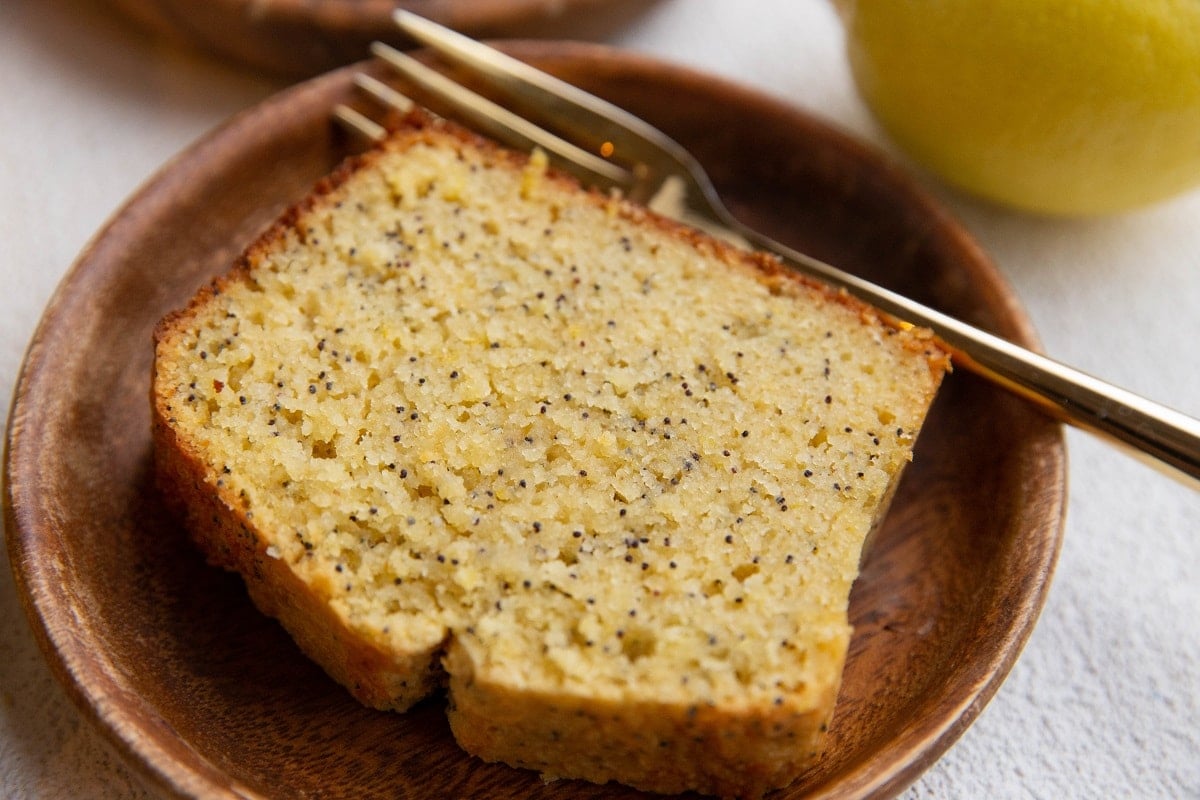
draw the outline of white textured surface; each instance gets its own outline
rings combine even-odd
[[[955,747],[904,794],[904,798],[1200,798],[1200,495],[1083,435],[1070,434],[1071,500],[1064,548],[1046,610],[1025,652],[993,702]],[[0,17],[0,263],[6,287],[0,302],[0,409],[6,414],[23,351],[50,293],[83,246],[130,193],[170,157],[226,117],[273,92],[279,86],[187,53],[165,49],[106,16],[102,6],[75,0],[2,0]],[[931,185],[1007,273],[1025,302],[1051,354],[1194,415],[1200,412],[1200,192],[1136,214],[1092,222],[1047,221],[996,210]],[[577,32],[734,78],[806,108],[887,149],[887,144],[855,96],[844,63],[839,29],[827,5],[815,0],[661,0],[640,13]],[[51,676],[26,623],[8,568],[0,566],[0,798],[144,798],[152,796],[84,719]]]

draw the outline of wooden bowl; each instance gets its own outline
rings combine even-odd
[[[49,661],[80,706],[155,783],[180,796],[223,798],[521,797],[528,798],[635,797],[633,790],[567,781],[544,785],[536,774],[469,758],[452,741],[438,698],[402,716],[362,708],[299,653],[280,627],[253,610],[237,578],[205,566],[151,489],[148,403],[152,325],[230,263],[250,238],[342,157],[348,144],[328,116],[333,103],[351,96],[351,72],[343,69],[294,88],[237,117],[169,164],[122,209],[84,252],[55,295],[29,349],[10,419],[6,506],[11,556],[24,602]],[[853,593],[850,616],[856,628],[828,751],[816,767],[778,798],[891,796],[907,785],[958,737],[1000,685],[1036,621],[1059,548],[1064,508],[1065,445],[1060,427],[1007,394],[965,373],[955,373],[943,386],[889,516]],[[880,155],[799,112],[752,92],[688,71],[595,46],[514,42],[508,49],[659,124],[697,154],[737,213],[777,238],[1028,345],[1035,334],[1006,283],[960,227]]]
[[[115,8],[153,35],[199,48],[211,55],[257,70],[286,77],[307,77],[366,58],[371,41],[382,40],[402,47],[406,42],[391,20],[391,13],[398,6],[475,37],[530,36],[530,31],[582,22],[585,15],[603,4],[606,18],[622,17],[648,0],[401,0],[170,0],[108,0]]]

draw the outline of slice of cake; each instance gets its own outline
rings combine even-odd
[[[766,257],[742,252],[613,198],[588,192],[530,160],[439,122],[413,117],[384,144],[340,169],[250,248],[233,270],[160,325],[153,396],[158,479],[210,561],[242,573],[255,604],[285,625],[303,650],[366,705],[401,711],[445,684],[453,733],[469,753],[556,776],[621,782],[649,790],[751,797],[789,782],[817,758],[834,706],[850,635],[846,606],[864,542],[885,506],[948,362],[929,335],[892,326],[865,305],[796,277]]]

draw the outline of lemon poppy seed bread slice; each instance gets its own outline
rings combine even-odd
[[[530,160],[438,122],[413,117],[382,145],[337,171],[250,248],[235,268],[159,325],[153,403],[158,481],[211,562],[241,572],[257,606],[281,621],[305,651],[366,705],[402,710],[446,683],[452,731],[466,751],[552,776],[622,782],[645,789],[753,796],[789,782],[817,756],[834,706],[850,634],[846,606],[863,543],[894,487],[948,361],[925,333],[890,326],[868,307],[789,274],[765,257],[743,253],[613,198],[592,194]]]

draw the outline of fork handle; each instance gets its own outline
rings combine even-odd
[[[1111,384],[938,311],[779,244],[757,232],[740,226],[739,232],[756,246],[774,253],[795,268],[847,292],[905,322],[930,329],[950,349],[954,363],[1001,386],[1030,401],[1059,420],[1097,434],[1121,446],[1192,487],[1200,489],[1200,421]]]

